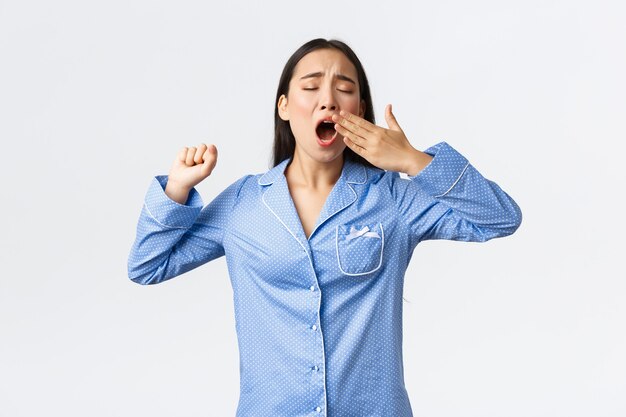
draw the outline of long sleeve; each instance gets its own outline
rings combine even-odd
[[[171,200],[164,192],[168,177],[164,175],[154,177],[147,191],[136,229],[136,236],[128,258],[128,275],[131,280],[140,284],[156,284],[182,274],[212,260],[224,255],[223,236],[228,224],[228,219],[245,176],[229,186],[204,208],[201,197],[195,188],[190,191],[187,202],[183,205]]]
[[[476,168],[471,165],[465,157],[445,142],[441,142],[429,148],[425,152],[434,158],[419,174],[404,181],[396,174],[393,179],[392,192],[400,213],[412,231],[416,245],[419,241],[431,239],[442,239],[462,241],[482,242],[514,233],[521,224],[522,214],[518,204],[494,182],[483,177]]]

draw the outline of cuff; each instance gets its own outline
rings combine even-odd
[[[145,197],[145,205],[150,215],[158,222],[163,225],[174,228],[186,228],[191,227],[202,210],[203,202],[200,195],[195,188],[191,189],[185,206],[169,198],[164,192],[168,177],[167,175],[154,176],[152,181]]]
[[[423,151],[433,157],[430,163],[415,176],[409,177],[429,194],[435,197],[439,197],[450,191],[462,175],[469,164],[468,160],[457,151],[445,142],[441,142]]]

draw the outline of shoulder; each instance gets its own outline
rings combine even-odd
[[[236,200],[249,194],[250,188],[256,186],[257,182],[258,174],[245,174],[230,184],[227,188],[232,197]]]
[[[223,189],[217,196],[214,201],[223,202],[227,201],[236,202],[241,196],[245,194],[245,189],[247,184],[252,182],[251,179],[255,176],[251,174],[247,174],[239,178],[232,182]]]

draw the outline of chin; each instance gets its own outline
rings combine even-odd
[[[334,147],[324,150],[320,152],[316,152],[316,157],[315,159],[319,162],[332,162],[338,158],[342,158],[344,151],[346,147],[345,145],[338,147]]]
[[[343,141],[343,137],[338,134],[332,144],[325,146],[321,145],[317,137],[312,138],[305,142],[308,146],[302,146],[297,140],[295,153],[299,153],[300,157],[311,159],[319,163],[329,163],[334,161],[338,158],[342,158],[344,151],[347,146]]]

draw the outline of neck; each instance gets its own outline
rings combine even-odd
[[[285,175],[289,184],[314,189],[321,189],[332,188],[340,176],[342,171],[344,161],[342,155],[329,162],[319,162],[305,156],[300,155],[296,148],[293,159],[285,171]]]

